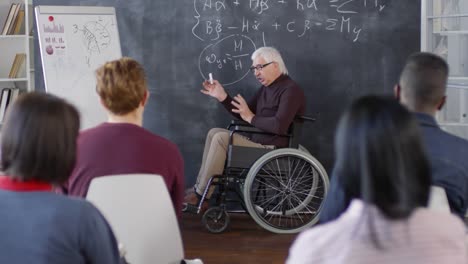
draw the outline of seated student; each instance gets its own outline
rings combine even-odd
[[[336,264],[371,263],[467,263],[464,224],[456,216],[424,208],[428,201],[431,179],[430,165],[426,157],[417,121],[408,111],[395,100],[383,97],[369,96],[356,100],[341,119],[336,136],[336,160],[335,169],[337,180],[344,188],[346,197],[354,197],[346,211],[336,220],[308,230],[299,235],[291,248],[287,263],[332,263]]]
[[[176,145],[164,138],[154,134],[142,127],[144,108],[149,96],[143,68],[138,62],[130,58],[122,58],[117,60],[106,63],[96,71],[97,83],[96,90],[100,97],[102,105],[108,111],[108,122],[101,124],[96,127],[81,132],[78,141],[77,163],[68,182],[62,186],[63,192],[69,195],[85,197],[92,179],[105,175],[139,173],[160,174],[164,179],[176,211],[180,215],[184,190],[184,168],[183,159]]]
[[[445,132],[437,124],[435,118],[436,112],[444,106],[449,67],[443,58],[433,54],[423,52],[410,55],[402,71],[399,82],[395,87],[395,94],[401,103],[414,114],[422,131],[423,141],[431,165],[432,183],[445,189],[452,213],[456,214],[463,219],[468,207],[468,166],[466,160],[468,153],[468,141]],[[336,177],[331,177],[330,189],[323,205],[320,215],[320,222],[324,223],[336,219],[348,206],[350,202],[350,197],[344,197],[343,189],[336,181]]]
[[[79,114],[75,108],[61,99],[45,93],[28,93],[20,96],[8,110],[5,123],[2,128],[1,147],[2,159],[1,159],[0,194],[0,263],[29,263],[42,264],[66,263],[70,264],[89,263],[101,264],[110,263],[119,263],[119,254],[116,240],[107,222],[92,204],[82,199],[72,199],[52,192],[52,186],[66,181],[72,171],[76,155],[76,141],[79,130]]]

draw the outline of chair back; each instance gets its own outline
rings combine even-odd
[[[302,129],[304,122],[314,122],[316,119],[312,117],[302,116],[296,116],[289,128],[288,134],[290,135],[289,140],[289,148],[295,148],[295,149],[299,148],[299,143],[301,136]]]
[[[428,208],[431,209],[444,212],[450,213],[450,208],[449,204],[445,190],[441,187],[437,186],[431,186],[431,189],[429,199]]]
[[[118,240],[125,248],[127,262],[132,263],[144,264],[165,263],[180,263],[183,258],[183,246],[177,219],[165,182],[161,176],[150,174],[128,174],[126,175],[114,175],[99,177],[92,180],[86,199],[92,202],[102,213],[108,221]]]
[[[290,134],[289,141],[289,147],[292,148],[298,148],[299,142],[301,135],[303,123],[303,121],[298,119],[295,119],[289,128],[289,136]]]

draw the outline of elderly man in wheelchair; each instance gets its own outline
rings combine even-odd
[[[207,135],[200,171],[194,188],[187,191],[185,211],[198,213],[204,212],[203,221],[208,230],[215,233],[224,231],[230,222],[226,204],[230,201],[227,192],[232,191],[238,196],[238,200],[258,224],[268,230],[278,233],[290,233],[297,232],[314,224],[318,219],[318,214],[328,186],[328,176],[320,163],[298,144],[300,127],[304,121],[313,120],[303,116],[305,109],[305,97],[303,92],[289,76],[280,54],[275,48],[263,47],[256,50],[252,55],[253,65],[251,69],[262,86],[248,103],[240,94],[231,99],[217,80],[203,82],[202,92],[217,99],[229,112],[242,121],[233,122],[227,129],[212,128]],[[217,205],[207,210],[209,198],[215,198]],[[215,186],[219,186],[216,197],[211,197]],[[245,132],[251,137],[245,137]]]

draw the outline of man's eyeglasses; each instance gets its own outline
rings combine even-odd
[[[265,64],[261,64],[254,66],[252,66],[249,68],[251,72],[254,72],[255,70],[259,71],[266,67],[267,66],[273,63],[273,61]]]

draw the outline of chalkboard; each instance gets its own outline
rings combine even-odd
[[[76,105],[81,113],[81,128],[87,128],[92,127],[106,120],[106,112],[100,104],[95,89],[96,83],[94,73],[95,69],[107,61],[122,57],[114,7],[37,6],[35,10],[41,59],[46,91],[64,98]]]
[[[155,133],[167,137],[178,145],[185,159],[185,172],[188,184],[194,183],[200,165],[206,132],[213,127],[226,127],[231,116],[214,100],[200,93],[202,81],[210,72],[223,83],[230,94],[240,93],[246,97],[253,95],[260,85],[248,71],[251,64],[250,55],[254,49],[265,45],[276,47],[282,54],[291,77],[296,80],[305,92],[307,103],[307,113],[318,118],[316,123],[306,124],[301,142],[311,153],[321,161],[329,172],[333,163],[333,140],[336,124],[343,109],[353,99],[365,94],[390,94],[406,58],[410,53],[420,50],[420,0],[209,0],[130,0],[36,0],[34,4],[91,5],[115,6],[120,33],[123,54],[141,61],[147,72],[151,94],[144,116],[144,126]]]

